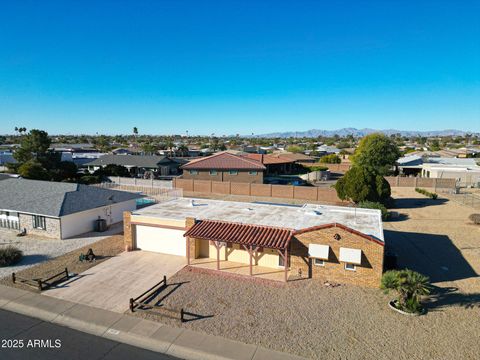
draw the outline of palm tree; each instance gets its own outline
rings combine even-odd
[[[395,290],[398,294],[398,306],[401,310],[405,310],[413,313],[420,312],[422,308],[420,302],[421,297],[430,294],[430,289],[429,278],[417,272],[407,269],[403,270],[394,270],[388,271],[383,275],[381,287],[387,292],[390,290]]]

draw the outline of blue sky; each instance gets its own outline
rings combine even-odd
[[[452,128],[480,132],[480,1],[273,1],[260,0],[218,1],[47,1],[19,1],[0,1],[0,133],[12,133],[15,126],[44,129],[51,133],[130,133],[133,126],[138,126],[140,133],[167,134],[244,134],[294,130],[329,129],[348,127],[395,128],[405,130],[434,130]]]

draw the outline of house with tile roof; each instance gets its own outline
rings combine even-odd
[[[139,177],[143,176],[147,172],[151,172],[156,177],[163,176],[178,175],[178,169],[181,163],[178,161],[165,156],[151,155],[125,155],[107,154],[85,164],[91,173],[99,169],[108,165],[118,165],[126,167],[128,169],[132,176]]]
[[[266,170],[266,166],[257,160],[251,159],[244,156],[236,155],[227,151],[214,154],[210,156],[192,160],[186,164],[181,166],[183,173],[182,177],[185,179],[202,180],[223,181],[253,183],[263,183],[264,173]]]
[[[316,278],[331,282],[347,283],[370,287],[379,287],[383,269],[385,243],[380,210],[309,204],[301,206],[225,201],[206,199],[196,199],[176,198],[136,211],[124,213],[124,241],[127,249],[148,251],[183,257],[191,270],[200,271],[229,276],[241,276],[270,281],[283,281]]]
[[[0,228],[19,232],[25,229],[27,234],[33,234],[58,239],[68,238],[94,230],[95,222],[99,219],[104,219],[107,226],[123,221],[123,211],[131,211],[136,209],[136,200],[142,197],[142,195],[126,192],[100,188],[80,184],[31,180],[19,178],[9,178],[1,181],[0,190]]]

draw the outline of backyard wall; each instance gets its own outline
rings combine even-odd
[[[288,199],[292,199],[339,204],[343,203],[337,196],[335,189],[331,188],[310,187],[306,186],[279,185],[229,182],[222,182],[206,180],[199,180],[175,178],[173,181],[173,186],[186,192],[191,192],[206,195],[212,194],[225,195],[233,195]]]
[[[426,178],[418,177],[403,177],[397,176],[395,177],[384,177],[389,183],[391,187],[412,187],[431,188],[435,190],[439,189],[446,190],[451,190],[455,189],[456,181],[455,179]]]

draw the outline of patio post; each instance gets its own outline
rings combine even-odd
[[[187,265],[190,265],[190,237],[187,236],[186,239],[187,240],[186,242],[187,250],[186,248],[187,258]]]
[[[285,249],[284,261],[285,277],[284,281],[287,282],[288,280],[288,245]]]
[[[251,276],[253,275],[252,264],[252,246],[250,246],[248,250],[249,254],[249,275]]]
[[[217,241],[214,241],[215,247],[216,247],[217,261],[217,270],[220,270],[220,258],[219,260],[220,254],[220,247]]]

